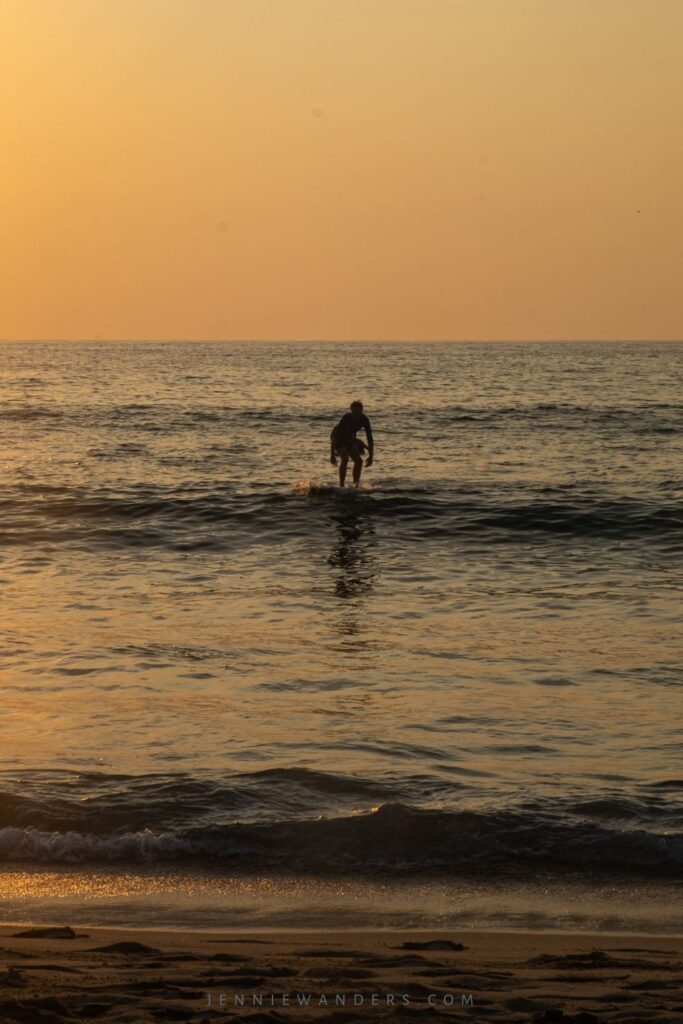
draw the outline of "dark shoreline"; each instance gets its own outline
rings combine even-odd
[[[66,926],[60,929],[0,926],[0,1018],[49,1024],[88,1019],[112,1021],[207,1020],[242,1017],[272,1024],[294,1016],[297,1020],[326,1019],[343,1012],[346,1020],[405,1020],[428,1011],[432,1020],[485,1016],[503,1024],[560,1021],[564,1024],[642,1024],[643,1020],[678,1021],[683,973],[683,939],[643,937],[444,931],[367,931],[314,933],[298,931],[214,932],[97,929]]]

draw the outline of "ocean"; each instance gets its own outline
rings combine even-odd
[[[94,921],[204,925],[433,924],[679,930],[683,850],[683,627],[683,346],[675,343],[34,343],[0,346],[0,425],[3,466],[0,572],[4,600],[0,737],[0,911],[6,919]],[[357,397],[373,423],[377,456],[358,489],[339,490],[329,458],[329,431]]]

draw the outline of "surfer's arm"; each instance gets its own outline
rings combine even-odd
[[[337,439],[337,427],[335,427],[332,432],[330,436],[330,460],[331,464],[336,465]]]
[[[371,465],[373,461],[374,449],[374,440],[371,425],[369,419],[365,418],[364,428],[367,440],[369,453],[366,462],[366,466]]]

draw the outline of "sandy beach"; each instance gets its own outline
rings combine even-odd
[[[596,934],[448,932],[338,932],[332,936],[319,932],[204,932],[119,930],[83,927],[35,928],[4,925],[1,933],[0,1021],[46,1024],[84,1020],[127,1022],[242,1019],[260,1024],[296,1019],[341,1021],[383,1019],[485,1019],[512,1024],[563,1021],[584,1024],[607,1022],[626,1024],[683,1020],[683,938]]]

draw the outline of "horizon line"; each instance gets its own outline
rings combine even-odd
[[[0,338],[0,344],[49,344],[53,343],[142,344],[152,343],[163,344],[431,344],[630,344],[680,344],[683,338],[502,338],[480,339],[456,338],[301,338],[159,338],[152,337],[124,338],[93,336],[89,337],[19,338]]]

